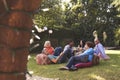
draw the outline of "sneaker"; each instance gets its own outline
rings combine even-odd
[[[69,68],[67,67],[63,67],[59,68],[59,70],[69,70]]]
[[[70,71],[75,71],[79,69],[73,65],[69,70]]]

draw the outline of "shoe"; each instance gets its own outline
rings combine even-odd
[[[67,67],[63,67],[59,68],[59,70],[69,70],[69,68]]]
[[[74,66],[73,66],[68,70],[70,71],[74,71],[78,70],[78,68]]]

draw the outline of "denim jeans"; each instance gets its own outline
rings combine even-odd
[[[68,51],[67,49],[58,61],[58,63],[63,63],[67,61],[72,55],[73,57],[73,53],[71,53],[71,49],[68,49]],[[57,47],[56,46],[55,51],[53,55],[48,55],[49,60],[50,59],[54,59],[58,57],[62,51],[62,48],[61,47]]]
[[[62,47],[56,47],[53,55],[55,56],[59,56],[62,51]]]
[[[81,56],[72,56],[69,60],[66,66],[66,67],[71,68],[73,64],[74,65],[78,63],[82,62],[82,60],[84,56],[85,55]]]
[[[71,49],[67,49],[69,50],[66,50],[61,58],[60,57],[59,63],[64,63],[65,62],[73,56],[73,52],[72,54]]]

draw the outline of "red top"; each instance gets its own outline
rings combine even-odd
[[[45,53],[48,54],[53,54],[54,52],[54,48],[52,47],[45,47],[44,50]]]

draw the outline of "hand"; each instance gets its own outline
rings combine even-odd
[[[64,53],[62,51],[59,56],[62,56]]]
[[[79,51],[82,51],[84,49],[81,47],[80,46]]]
[[[83,41],[81,39],[80,41],[80,45],[82,48],[83,45]]]

